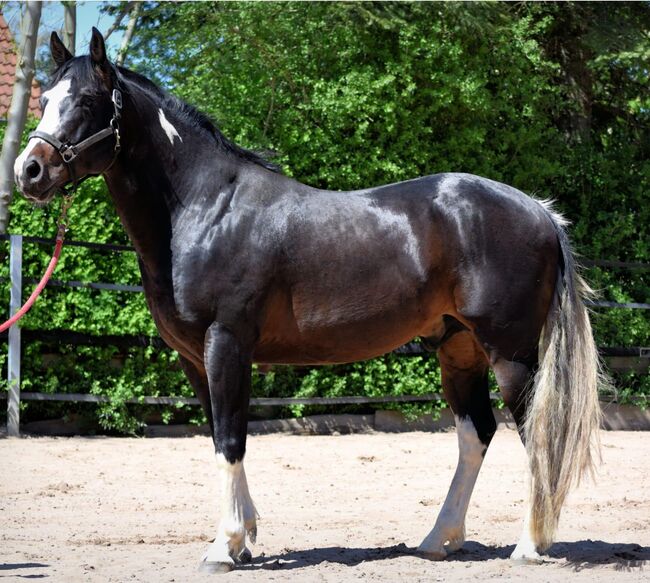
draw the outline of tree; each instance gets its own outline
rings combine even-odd
[[[394,2],[278,3],[174,3],[143,2],[128,50],[128,65],[213,117],[226,135],[243,146],[275,152],[285,171],[303,181],[326,188],[357,188],[442,171],[469,171],[500,180],[541,197],[553,197],[572,223],[571,234],[584,258],[650,261],[650,68],[650,5],[646,3],[418,3]],[[130,431],[138,422],[125,399],[146,394],[192,394],[170,354],[151,349],[132,349],[123,369],[105,365],[120,354],[113,348],[58,347],[64,358],[58,367],[44,367],[39,347],[30,343],[24,378],[44,392],[92,392],[112,397],[97,413],[104,426]],[[255,396],[372,395],[431,392],[440,385],[435,362],[388,357],[353,365],[310,370],[278,368],[254,381]],[[154,334],[154,326],[141,294],[52,289],[42,297],[23,322],[28,328],[67,329],[95,334]],[[126,238],[101,180],[89,180],[83,184],[71,210],[73,239],[126,244]],[[62,280],[139,283],[135,257],[68,247],[60,265]],[[599,346],[649,346],[650,324],[643,310],[594,310],[594,320]],[[649,273],[591,269],[586,274],[607,300],[647,302],[650,295]],[[56,205],[37,210],[19,196],[12,205],[11,231],[46,237],[55,233]],[[25,246],[26,277],[40,276],[48,258],[34,246]],[[116,20],[112,28],[125,29],[132,3],[105,3],[104,8]],[[631,384],[619,384],[619,388],[650,396],[650,378]],[[55,406],[60,414],[71,410],[68,404]],[[6,262],[0,261],[0,275],[7,277]],[[30,402],[30,412],[46,406]]]
[[[121,45],[116,62],[120,66],[124,65],[128,50],[135,31],[141,8],[141,2],[132,2],[129,14],[129,20]]]
[[[0,233],[6,233],[9,219],[9,205],[12,197],[14,182],[14,172],[13,165],[18,154],[26,118],[33,77],[35,72],[34,65],[38,28],[40,20],[42,4],[38,1],[29,1],[24,4],[20,25],[21,35],[11,103],[0,158]]]
[[[62,3],[64,10],[64,21],[63,40],[64,44],[73,55],[75,54],[76,36],[76,0],[64,0]]]
[[[106,31],[103,36],[104,36],[105,41],[120,27],[123,20],[127,13],[129,13],[135,3],[133,0],[128,2],[121,2],[119,6],[117,6],[110,4],[104,7],[105,11],[115,16],[115,19],[113,23]]]

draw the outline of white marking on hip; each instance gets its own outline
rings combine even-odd
[[[217,463],[221,487],[220,498],[220,520],[216,537],[214,541],[209,547],[203,559],[209,562],[222,562],[232,565],[234,561],[245,548],[246,536],[248,532],[252,542],[255,542],[256,528],[256,511],[249,493],[243,462],[229,463],[221,453],[217,453]]]
[[[455,416],[459,448],[459,458],[457,468],[447,496],[434,527],[421,544],[418,550],[438,558],[444,558],[448,550],[452,551],[460,548],[465,541],[465,519],[468,506],[481,465],[486,447],[480,440],[473,423],[469,417],[461,418]],[[444,543],[449,543],[446,549]]]
[[[174,144],[174,137],[178,137],[181,142],[184,142],[176,129],[169,121],[166,117],[164,111],[160,107],[158,111],[159,115],[159,121],[169,140],[172,145]]]
[[[55,136],[59,131],[61,123],[61,103],[70,95],[71,79],[64,79],[51,89],[43,93],[43,99],[47,100],[42,119],[36,129]],[[43,140],[36,138],[32,138],[14,163],[14,173],[17,178],[21,178],[22,169],[26,160],[35,146],[39,143],[43,143]]]

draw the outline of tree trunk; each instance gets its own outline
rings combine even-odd
[[[117,12],[115,20],[103,36],[105,41],[107,41],[111,34],[117,30],[121,24],[126,14],[130,12],[134,6],[136,2],[130,1],[123,5],[121,9]]]
[[[9,205],[13,194],[14,176],[13,165],[19,152],[21,137],[24,129],[35,68],[35,53],[37,41],[37,36],[41,13],[42,2],[31,0],[25,3],[23,13],[21,17],[21,32],[12,98],[8,114],[8,120],[4,137],[2,149],[0,153],[0,233],[5,233],[9,222]]]
[[[122,66],[124,63],[129,46],[134,33],[141,7],[141,2],[136,2],[131,10],[129,20],[116,61],[117,65]]]
[[[75,54],[76,38],[76,17],[77,3],[73,0],[62,1],[64,12],[64,18],[63,41],[64,44],[73,55]]]

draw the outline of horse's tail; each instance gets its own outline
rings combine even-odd
[[[572,485],[578,482],[585,472],[593,473],[595,457],[600,457],[598,433],[601,417],[598,395],[598,386],[607,380],[602,371],[587,311],[582,299],[594,293],[578,273],[574,257],[562,217],[552,212],[549,205],[544,205],[555,225],[561,253],[559,270],[553,302],[546,319],[539,346],[539,368],[536,374],[524,427],[524,435],[531,468],[530,525],[531,535],[539,550],[545,550],[552,543],[563,503]]]

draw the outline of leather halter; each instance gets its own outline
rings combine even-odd
[[[114,163],[121,148],[119,126],[119,121],[121,117],[122,103],[122,95],[120,89],[113,89],[111,98],[113,104],[114,112],[108,127],[93,134],[87,138],[75,144],[70,143],[69,141],[63,142],[52,135],[42,131],[37,130],[29,134],[28,139],[37,138],[41,139],[55,148],[68,168],[73,187],[76,187],[78,183],[74,169],[73,162],[81,153],[97,143],[109,137],[115,136],[114,156],[107,168],[100,173],[102,173],[109,169]]]

